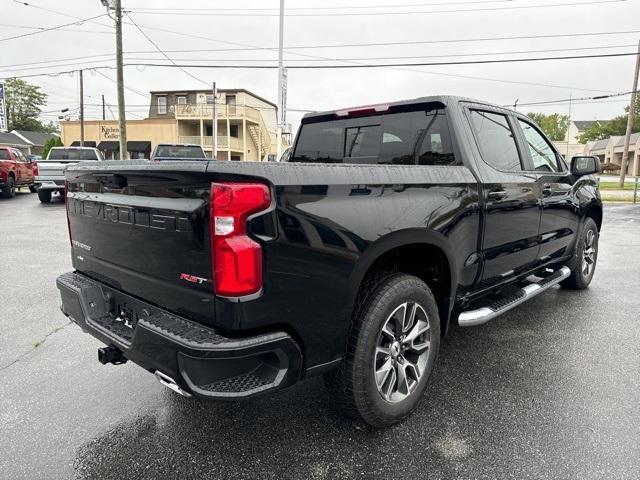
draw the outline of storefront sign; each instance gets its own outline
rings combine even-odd
[[[100,125],[100,138],[104,140],[119,140],[120,136],[119,128],[115,126],[110,126]]]

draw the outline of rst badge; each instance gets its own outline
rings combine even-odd
[[[200,277],[185,273],[180,273],[179,278],[181,280],[196,284],[210,283],[211,281],[212,280]]]

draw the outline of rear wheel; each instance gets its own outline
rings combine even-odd
[[[15,196],[15,181],[13,177],[9,176],[6,183],[4,188],[2,190],[2,197],[5,198],[11,198]]]
[[[437,355],[440,337],[440,321],[435,300],[428,286],[419,278],[405,274],[389,274],[363,289],[358,299],[358,307],[354,313],[352,330],[344,360],[338,370],[325,374],[325,381],[329,390],[344,404],[350,414],[375,427],[385,427],[401,421],[415,410],[421,401]]]
[[[37,193],[38,193],[38,197],[41,203],[49,203],[51,200],[52,192],[49,190],[44,190],[40,189]]]
[[[599,235],[597,227],[593,219],[588,216],[583,223],[581,230],[574,249],[574,254],[567,266],[571,269],[571,275],[566,279],[561,282],[562,286],[572,289],[583,289],[588,287],[592,280],[594,274],[597,261],[598,249],[598,239]]]

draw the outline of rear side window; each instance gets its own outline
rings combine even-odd
[[[290,161],[297,162],[387,164],[424,165],[462,165],[454,156],[446,115],[443,109],[436,109],[387,114],[361,118],[340,120],[306,124],[302,127],[293,156]]]
[[[473,128],[475,132],[478,145],[483,159],[490,165],[499,170],[508,172],[521,171],[522,167],[516,144],[515,138],[507,119],[505,115],[486,111],[472,110],[470,114]]]

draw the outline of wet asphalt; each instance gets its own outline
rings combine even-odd
[[[590,290],[575,292],[555,288],[482,327],[455,330],[444,342],[428,393],[417,412],[404,423],[386,430],[371,430],[343,416],[317,377],[306,380],[291,389],[245,403],[212,403],[183,398],[161,387],[151,374],[134,365],[101,366],[96,359],[99,343],[61,315],[55,277],[71,268],[63,203],[41,205],[35,195],[21,192],[13,199],[0,202],[0,478],[225,478],[244,479],[405,478],[453,479],[638,479],[640,473],[640,205],[607,205],[596,274]]]

